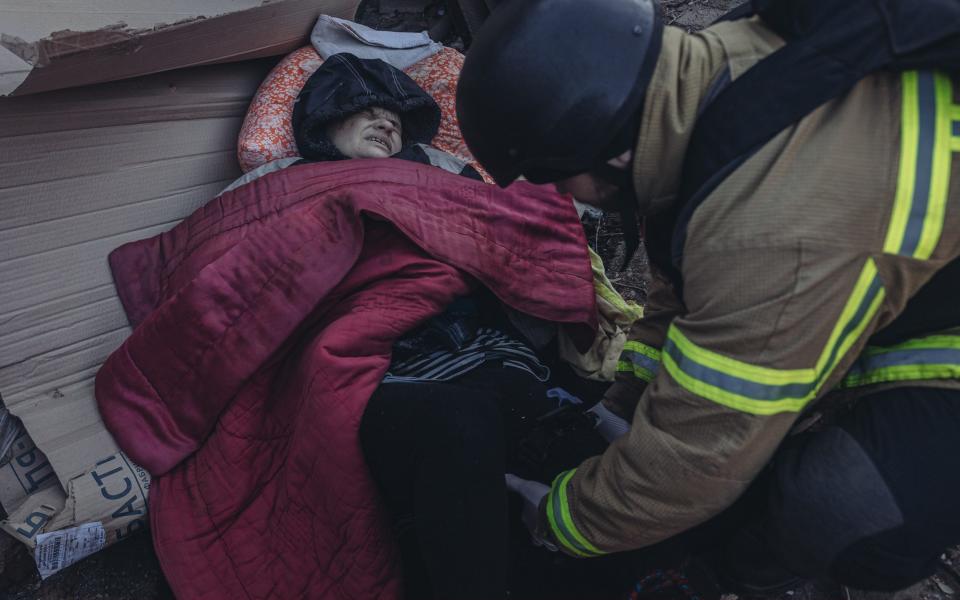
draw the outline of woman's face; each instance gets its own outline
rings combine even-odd
[[[329,138],[341,153],[350,158],[385,158],[393,155],[400,151],[402,145],[401,140],[402,132],[400,119],[396,113],[383,108],[373,107],[356,113],[330,126],[327,133]]]

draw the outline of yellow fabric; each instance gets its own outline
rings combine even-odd
[[[643,317],[643,308],[636,303],[626,301],[616,290],[606,274],[602,260],[592,249],[588,249],[590,254],[599,320],[599,327],[594,341],[588,352],[579,353],[570,338],[562,328],[559,337],[559,350],[561,358],[570,364],[578,375],[592,380],[613,381],[617,372],[618,361],[627,338],[627,333],[634,322]]]

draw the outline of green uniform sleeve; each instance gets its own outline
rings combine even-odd
[[[605,407],[626,420],[631,420],[638,401],[647,385],[653,380],[660,368],[661,352],[670,323],[682,312],[683,306],[679,300],[672,284],[655,269],[651,267],[652,275],[648,289],[647,302],[644,307],[644,317],[633,325],[619,360],[615,382],[607,391],[603,400]]]
[[[867,256],[849,256],[828,248],[805,248],[800,242],[783,242],[772,247],[746,251],[713,251],[688,270],[686,282],[687,314],[672,320],[660,351],[660,368],[640,398],[628,433],[612,444],[606,452],[557,477],[543,506],[541,526],[565,552],[583,557],[638,548],[661,541],[705,521],[733,503],[767,462],[802,410],[834,385],[861,349],[883,303],[884,291],[873,259]],[[765,268],[765,278],[755,275]]]

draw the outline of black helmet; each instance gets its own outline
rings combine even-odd
[[[329,124],[370,107],[385,108],[397,114],[402,122],[402,137],[404,146],[419,143],[428,144],[437,132],[442,114],[434,99],[403,72],[379,59],[361,59],[347,52],[330,56],[310,77],[300,92],[293,109],[292,124],[295,140],[301,157],[313,160],[338,160],[346,158],[327,137],[326,129]]]
[[[655,0],[509,0],[500,5],[479,31],[466,57],[457,89],[457,111],[460,127],[469,149],[500,186],[506,186],[522,174],[535,183],[546,183],[587,171],[630,148],[636,139],[625,140],[622,130],[635,120],[660,50],[662,26]]]

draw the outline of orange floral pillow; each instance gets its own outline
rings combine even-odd
[[[288,55],[270,72],[260,86],[251,103],[241,129],[238,142],[238,159],[242,170],[246,172],[274,160],[298,155],[292,129],[292,112],[296,98],[306,81],[323,62],[312,46],[305,46]],[[445,48],[409,67],[405,71],[411,78],[434,98],[441,110],[440,127],[432,142],[433,146],[471,163],[488,182],[492,181],[474,160],[462,138],[456,116],[455,103],[456,84],[463,64],[463,56],[454,49]]]
[[[275,66],[260,85],[247,111],[238,139],[238,158],[242,171],[247,172],[273,160],[298,155],[292,129],[292,116],[293,106],[300,91],[309,77],[323,62],[312,46],[306,46],[291,53]]]

